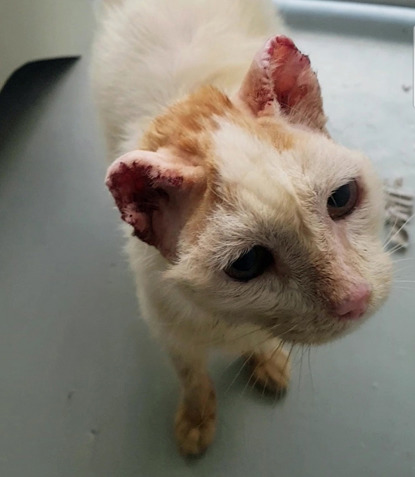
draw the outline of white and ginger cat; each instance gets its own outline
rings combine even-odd
[[[100,112],[105,128],[110,160],[117,159],[109,166],[106,183],[123,218],[128,242],[127,249],[135,279],[142,314],[169,354],[184,389],[174,425],[179,448],[185,454],[200,454],[213,442],[216,414],[215,391],[207,370],[207,354],[212,347],[222,347],[250,358],[256,380],[276,394],[286,389],[289,379],[288,358],[282,348],[282,343],[319,344],[353,331],[383,303],[389,292],[392,267],[379,239],[382,216],[382,187],[366,156],[336,144],[328,135],[319,84],[308,59],[286,36],[274,36],[283,29],[270,0],[115,0],[104,4],[100,28],[94,45],[93,80]]]

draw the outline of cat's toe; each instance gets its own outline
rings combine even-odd
[[[175,421],[175,433],[180,452],[185,456],[197,456],[203,454],[212,442],[214,438],[216,427],[216,419],[215,404],[209,403],[207,405],[202,418],[195,418],[194,414],[189,411],[182,402],[177,410]]]
[[[250,380],[260,391],[280,397],[283,397],[286,393],[289,385],[290,377],[290,366],[288,357],[284,351],[280,350],[273,353],[255,354],[250,358],[249,362],[252,372]]]

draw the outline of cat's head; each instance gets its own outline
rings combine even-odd
[[[179,101],[152,122],[139,147],[115,161],[108,170],[107,184],[125,221],[130,224],[137,238],[155,246],[170,263],[165,279],[176,281],[188,298],[221,319],[233,324],[254,323],[289,341],[308,343],[324,342],[351,330],[377,309],[388,295],[391,278],[391,265],[378,237],[382,220],[382,187],[366,156],[336,144],[327,134],[319,84],[309,61],[287,37],[277,37],[268,41],[255,58],[237,94],[232,99],[213,87],[204,87]]]

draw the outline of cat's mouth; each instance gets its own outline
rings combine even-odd
[[[358,327],[363,320],[358,320],[356,321],[350,321],[338,324],[335,326],[329,326],[316,328],[292,330],[290,331],[279,333],[273,332],[273,336],[280,339],[285,342],[302,345],[321,345],[340,338],[352,332]]]
[[[282,322],[280,316],[278,326],[274,325],[267,327],[267,331],[271,333],[272,336],[293,344],[308,345],[320,345],[340,338],[352,332],[370,317],[372,312],[366,311],[358,316],[352,315],[347,315],[342,317],[331,315],[323,315],[325,314],[303,317],[293,317]]]

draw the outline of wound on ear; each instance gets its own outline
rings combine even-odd
[[[192,211],[198,202],[205,187],[206,182],[204,169],[200,166],[194,166],[178,155],[165,151],[154,152],[146,150],[134,150],[117,159],[108,169],[106,180],[106,184],[114,198],[123,220],[134,228],[134,235],[148,244],[156,247],[165,258],[172,259],[175,255],[180,234]]]
[[[311,69],[309,57],[300,52],[291,39],[283,36],[279,36],[271,40],[267,51],[269,58],[269,73],[272,79],[273,91],[280,106],[282,111],[287,113],[298,104],[303,97],[307,95],[309,88],[304,80],[308,81],[315,78],[315,74]],[[306,78],[311,74],[313,78]]]
[[[316,76],[312,68],[308,57],[300,52],[291,39],[284,36],[278,36],[270,39],[256,55],[244,80],[238,95],[239,99],[244,102],[255,116],[269,116],[281,114],[293,123],[299,123],[321,131],[324,127],[326,120],[323,110],[320,87]]]
[[[152,166],[140,164],[139,161],[133,161],[128,164],[120,161],[107,177],[106,183],[115,200],[117,206],[121,213],[121,218],[127,223],[133,226],[135,235],[142,240],[151,245],[156,245],[152,219],[153,213],[160,209],[161,202],[169,202],[169,196],[164,188],[169,187],[177,188],[181,186],[183,181],[183,177],[177,176],[172,176],[167,173],[164,175],[159,171],[155,170]]]

